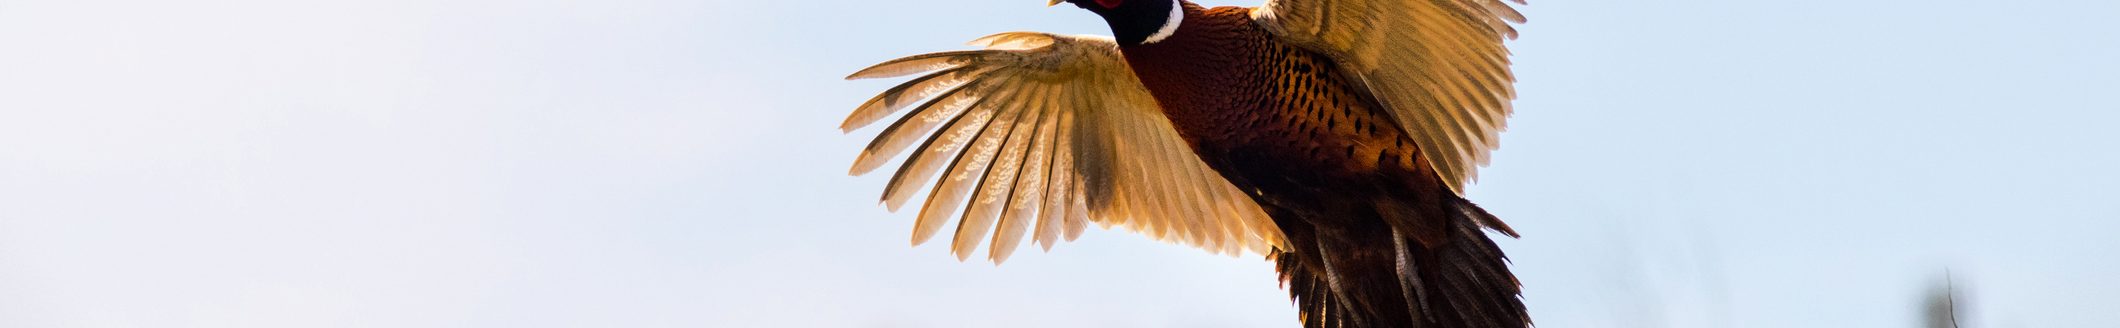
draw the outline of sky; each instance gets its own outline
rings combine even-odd
[[[1046,252],[1022,251],[1004,265],[956,261],[940,243],[908,248],[913,213],[889,213],[875,203],[884,176],[846,177],[846,167],[876,130],[836,131],[843,114],[896,81],[842,81],[851,71],[901,55],[957,49],[979,35],[1020,30],[1107,35],[1095,15],[1038,1],[422,0],[190,1],[0,0],[0,327],[1290,327],[1296,317],[1268,262],[1256,256],[1228,257],[1102,229]],[[2120,321],[2120,251],[2119,150],[2120,88],[2120,3],[2100,0],[1996,1],[1658,0],[1650,1],[1533,1],[1514,49],[1520,98],[1501,148],[1467,196],[1510,223],[1524,238],[1500,241],[1526,287],[1525,299],[1540,327],[1916,327],[1925,293],[1952,276],[1967,327],[2093,327]]]

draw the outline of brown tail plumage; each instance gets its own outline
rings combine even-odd
[[[1311,225],[1309,221],[1280,217],[1287,211],[1273,211],[1292,248],[1273,255],[1285,287],[1292,294],[1305,327],[1332,327],[1517,328],[1531,325],[1520,295],[1520,285],[1508,269],[1506,257],[1482,229],[1486,228],[1514,237],[1515,233],[1496,218],[1469,202],[1452,196],[1447,207],[1426,209],[1418,218],[1413,211],[1392,210],[1400,206],[1378,206],[1379,217],[1356,221],[1355,225]],[[1427,224],[1397,224],[1401,222],[1431,222]]]

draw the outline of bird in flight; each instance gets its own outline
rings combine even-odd
[[[1529,327],[1517,280],[1487,231],[1517,237],[1510,227],[1467,199],[1462,192],[1497,145],[1515,94],[1505,42],[1525,18],[1504,0],[1269,0],[1260,7],[1204,7],[1185,0],[1051,0],[1048,6],[1068,2],[1102,17],[1114,34],[1112,38],[1024,32],[1000,33],[972,41],[985,49],[924,54],[888,61],[852,74],[849,80],[919,75],[861,104],[840,126],[849,132],[904,111],[861,152],[850,173],[868,174],[910,150],[884,189],[881,203],[894,212],[927,188],[912,234],[915,246],[933,238],[952,220],[950,249],[961,261],[988,244],[987,258],[999,264],[1027,240],[1045,249],[1080,235],[1089,224],[1122,228],[1162,240],[1227,254],[1257,253],[1273,261],[1306,327]]]

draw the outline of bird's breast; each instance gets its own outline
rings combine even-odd
[[[1328,185],[1349,180],[1373,180],[1379,172],[1418,170],[1418,151],[1396,124],[1344,76],[1328,57],[1276,41],[1250,21],[1247,10],[1228,7],[1202,10],[1188,17],[1175,36],[1158,43],[1122,48],[1131,66],[1179,132],[1209,164],[1238,184],[1308,186]]]

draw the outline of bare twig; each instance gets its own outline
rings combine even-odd
[[[1959,296],[1955,289],[1955,279],[1947,268],[1941,288],[1932,290],[1927,303],[1927,328],[1959,328],[1958,315],[1956,301]]]

